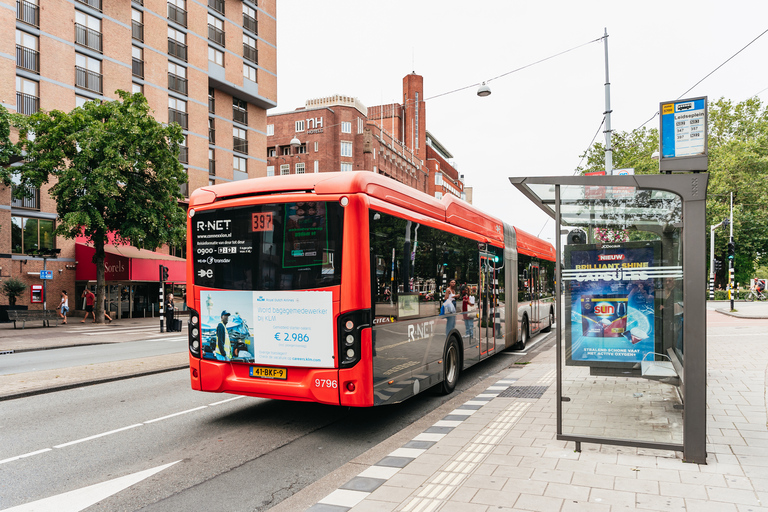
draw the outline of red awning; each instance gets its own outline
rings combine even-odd
[[[182,283],[186,281],[186,259],[124,245],[118,246],[107,244],[105,248],[105,281],[142,281],[157,282],[159,278],[159,264],[169,267],[169,277],[168,282]],[[76,281],[96,281],[96,267],[92,260],[95,253],[93,246],[81,243],[76,243]]]

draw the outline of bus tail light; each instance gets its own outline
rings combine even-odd
[[[364,328],[370,327],[370,310],[366,309],[342,314],[338,317],[337,324],[338,342],[339,368],[349,368],[360,362],[361,352],[361,333]]]
[[[201,358],[201,334],[200,315],[196,310],[189,308],[189,315],[188,330],[189,350],[191,355],[197,358]]]

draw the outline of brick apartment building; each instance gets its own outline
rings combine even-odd
[[[92,99],[115,99],[117,89],[144,93],[159,122],[179,122],[187,140],[179,158],[187,171],[189,183],[181,188],[184,194],[205,185],[266,175],[266,109],[276,106],[276,0],[167,0],[15,0],[0,0],[0,34],[0,91],[0,102],[9,110],[25,114],[54,109],[69,111]],[[51,236],[56,224],[56,209],[47,189],[31,190],[24,200],[12,200],[10,189],[0,186],[0,282],[13,276],[22,279],[29,285],[42,283],[37,272],[45,266],[53,272],[53,279],[47,282],[47,308],[56,308],[62,288],[69,291],[71,309],[77,309],[74,299],[96,273],[83,243]],[[138,272],[130,259],[165,258],[162,254],[122,247],[122,251],[108,248],[107,274],[109,298],[113,310],[142,315],[157,299],[157,273]],[[182,259],[167,255],[173,281],[184,283]],[[42,259],[39,250],[59,250],[58,257]],[[27,295],[17,302],[39,310]],[[6,297],[0,297],[0,304],[7,304]],[[15,85],[16,98],[9,96]]]
[[[268,115],[267,120],[267,176],[321,172],[367,170],[384,175],[439,198],[448,193],[464,198],[463,178],[448,160],[454,157],[427,131],[425,103],[423,93],[423,77],[414,73],[403,78],[403,102],[375,106],[366,108],[357,98],[338,95],[307,101],[304,107],[289,112]]]

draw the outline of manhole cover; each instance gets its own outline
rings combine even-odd
[[[537,399],[541,398],[548,388],[550,386],[511,386],[498,395],[499,397],[522,398],[528,398]]]

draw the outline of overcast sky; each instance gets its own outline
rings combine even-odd
[[[612,129],[628,132],[644,124],[658,109],[659,102],[677,98],[768,28],[768,0],[700,1],[495,0],[476,2],[447,0],[277,0],[278,106],[269,112],[284,112],[303,106],[306,99],[341,94],[357,97],[367,106],[402,100],[402,77],[413,71],[423,76],[428,130],[454,154],[454,163],[474,191],[474,203],[482,209],[533,234],[553,240],[554,224],[508,183],[509,176],[572,175],[601,122],[605,108],[605,66],[603,42],[595,42],[488,83],[492,96],[479,98],[474,87],[435,98],[441,94],[484,81],[602,37],[607,27],[611,89]],[[704,96],[741,101],[758,93],[763,101],[768,100],[768,33],[684,96]],[[657,117],[646,126],[659,127]]]

